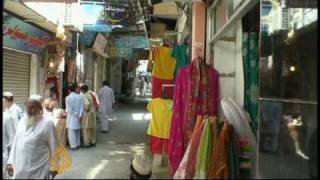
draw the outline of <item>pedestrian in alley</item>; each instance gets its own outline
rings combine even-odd
[[[10,152],[12,145],[13,140],[16,132],[17,120],[8,112],[3,112],[3,151],[3,167],[3,178],[8,178],[6,173],[5,169]],[[4,100],[3,101],[4,103]]]
[[[81,123],[81,119],[83,114],[84,108],[84,102],[83,97],[75,92],[77,87],[76,83],[69,86],[69,89],[70,93],[66,98],[66,105],[67,119],[68,137],[71,150],[78,150],[80,147],[80,143]]]
[[[109,82],[105,81],[102,82],[103,86],[99,91],[98,93],[98,97],[100,102],[99,109],[99,119],[101,120],[102,128],[102,132],[104,133],[108,133],[109,131],[109,122],[108,122],[113,116],[113,106],[115,102],[115,98],[113,89],[109,87]]]
[[[13,93],[6,91],[8,92],[4,92],[3,96],[4,100],[3,106],[4,104],[4,111],[7,112],[11,113],[11,114],[18,122],[21,119],[24,113],[22,109],[15,103],[14,102],[14,95]]]
[[[57,93],[56,93],[57,91],[55,87],[51,87],[53,88],[50,88],[50,93],[49,98],[45,99],[44,104],[44,114],[46,115],[47,113],[51,115],[52,115],[54,109],[58,108],[58,106]]]
[[[82,121],[83,143],[84,142],[85,147],[95,146],[96,142],[96,119],[95,110],[93,102],[93,99],[91,95],[88,91],[88,86],[86,85],[82,85],[81,88],[84,100],[84,111]]]
[[[17,128],[16,134],[13,141],[12,145],[12,149],[9,156],[7,167],[8,174],[14,178],[12,179],[49,179],[49,176],[55,176],[57,172],[50,168],[50,159],[53,155],[57,147],[56,135],[55,133],[54,124],[49,120],[43,117],[43,111],[42,107],[43,99],[40,95],[33,95],[26,101],[26,109],[27,113],[19,122]]]

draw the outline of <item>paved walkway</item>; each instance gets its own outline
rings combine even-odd
[[[101,134],[99,130],[97,137],[97,143],[96,147],[85,149],[83,148],[78,151],[71,151],[72,163],[72,167],[62,174],[56,176],[56,179],[62,179],[71,178],[75,179],[79,178],[92,179],[97,179],[101,178],[108,179],[115,179],[119,178],[124,179],[128,179],[130,171],[129,169],[132,156],[135,152],[142,150],[148,150],[149,139],[146,133],[151,114],[146,111],[147,100],[136,100],[136,103],[126,104],[118,104],[115,114],[117,119],[111,123],[111,128],[109,134]],[[153,178],[167,178],[167,168],[165,164],[161,167],[153,168]]]

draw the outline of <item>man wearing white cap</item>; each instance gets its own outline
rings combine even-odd
[[[6,91],[8,92],[4,92],[3,96],[4,102],[4,111],[7,112],[11,113],[14,118],[18,121],[22,118],[23,114],[23,112],[21,108],[16,104],[14,102],[14,97],[13,93]]]
[[[48,179],[50,174],[54,176],[56,173],[53,169],[50,172],[50,159],[55,152],[57,145],[55,130],[53,122],[43,117],[43,112],[42,108],[43,98],[38,95],[33,95],[26,101],[26,109],[27,113],[19,122],[17,128],[16,134],[13,141],[11,151],[9,157],[7,166],[8,174],[15,179],[20,179],[24,178],[31,179]]]

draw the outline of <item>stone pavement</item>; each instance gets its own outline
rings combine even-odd
[[[56,176],[56,179],[64,179],[71,178],[76,179],[80,178],[91,179],[101,179],[99,178],[108,179],[128,179],[130,172],[130,164],[133,154],[138,151],[149,149],[149,139],[147,134],[146,134],[151,114],[146,111],[147,100],[136,99],[134,103],[128,104],[118,104],[115,112],[116,120],[110,123],[111,127],[109,134],[103,134],[98,131],[96,147],[86,149],[82,148],[77,151],[70,151],[72,160],[72,167],[62,174]],[[167,164],[165,161],[162,166],[153,168],[153,174],[152,178],[162,179],[163,178],[168,178],[167,173]],[[98,130],[99,128],[99,122],[98,124]]]

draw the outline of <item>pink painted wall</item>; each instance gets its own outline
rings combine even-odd
[[[206,6],[204,2],[194,2],[193,5],[193,12],[192,27],[193,25],[192,32],[192,59],[194,59],[198,53],[200,57],[204,58],[205,41],[206,25],[205,27],[206,21]]]

